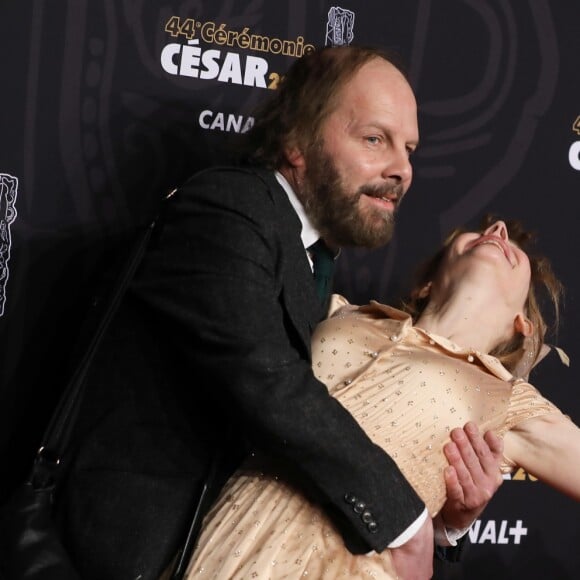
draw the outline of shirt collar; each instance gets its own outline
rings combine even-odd
[[[449,339],[424,330],[413,325],[412,318],[408,313],[384,304],[371,300],[369,304],[358,308],[361,312],[372,313],[374,319],[380,318],[380,312],[386,320],[392,323],[389,333],[392,339],[402,340],[410,332],[417,336],[421,336],[431,345],[438,345],[455,357],[463,358],[469,362],[477,360],[494,375],[503,380],[509,382],[514,380],[513,376],[496,357],[470,348],[461,347]]]
[[[275,174],[277,180],[286,193],[291,204],[300,220],[302,227],[301,234],[301,238],[304,248],[307,248],[316,242],[320,238],[320,234],[315,228],[306,214],[303,206],[289,183],[283,175],[277,170]]]

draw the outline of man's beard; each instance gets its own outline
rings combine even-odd
[[[323,238],[340,247],[355,246],[374,248],[387,244],[392,238],[395,222],[393,212],[372,207],[359,208],[359,200],[363,194],[379,198],[385,196],[394,187],[365,185],[353,192],[347,190],[337,168],[332,159],[324,150],[321,142],[316,142],[307,153],[305,177],[299,193],[307,215]],[[395,188],[401,186],[394,186],[400,200],[403,192]]]

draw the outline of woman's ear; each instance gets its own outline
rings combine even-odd
[[[416,293],[416,297],[421,299],[425,299],[426,298],[430,295],[430,291],[432,286],[432,282],[431,281],[426,284]]]
[[[525,337],[533,336],[534,329],[534,325],[530,319],[526,317],[521,313],[518,313],[514,321],[514,329]]]

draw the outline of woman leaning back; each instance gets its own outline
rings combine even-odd
[[[547,327],[539,307],[538,292],[547,290],[557,314],[561,287],[545,258],[528,257],[522,246],[528,236],[519,225],[496,221],[476,232],[455,232],[426,267],[404,311],[374,302],[364,306],[350,305],[342,296],[334,295],[329,317],[319,325],[313,337],[313,367],[318,378],[327,385],[330,394],[354,416],[372,440],[388,452],[427,505],[431,518],[444,518],[445,490],[444,471],[447,464],[443,450],[453,429],[473,420],[481,431],[493,430],[504,438],[504,473],[520,467],[562,492],[580,501],[580,429],[526,381],[528,372],[541,355]],[[389,551],[354,556],[345,548],[335,525],[314,502],[300,494],[271,460],[257,454],[233,475],[206,519],[198,545],[188,568],[188,578],[320,578],[398,578]],[[374,524],[372,509],[352,493],[346,498],[369,526]]]

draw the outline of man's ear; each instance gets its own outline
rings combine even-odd
[[[287,146],[284,150],[285,155],[287,162],[290,166],[294,168],[301,169],[305,166],[305,159],[303,154],[301,148],[295,145]]]
[[[518,313],[514,320],[514,329],[525,337],[533,336],[532,335],[534,331],[534,326],[531,320],[523,315],[522,313]]]

